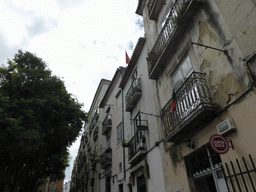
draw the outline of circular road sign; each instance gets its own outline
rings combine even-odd
[[[209,143],[211,147],[216,153],[223,154],[227,153],[229,150],[229,146],[228,142],[223,136],[216,134],[215,134],[211,136],[209,140]]]

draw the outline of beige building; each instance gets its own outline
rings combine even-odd
[[[100,186],[99,175],[101,171],[101,164],[100,153],[101,149],[100,145],[102,137],[100,137],[101,133],[101,123],[99,120],[103,118],[101,117],[102,113],[99,107],[101,101],[110,83],[109,80],[102,79],[100,82],[96,92],[93,99],[88,115],[87,123],[85,125],[84,132],[81,139],[80,145],[76,159],[74,165],[72,173],[71,184],[71,191],[80,192],[96,192],[100,191]]]
[[[119,90],[119,85],[124,74],[125,68],[119,67],[116,71],[103,99],[100,104],[100,108],[102,108],[102,113],[103,113],[101,121],[102,126],[101,135],[102,139],[101,142],[101,163],[100,184],[100,192],[107,192],[118,191],[118,186],[122,183],[124,176],[124,171],[125,169],[123,148],[121,144],[123,139],[123,112],[122,93],[120,89]]]
[[[166,150],[162,155],[165,184],[165,191],[229,191],[255,191],[255,167],[253,163],[256,158],[255,147],[255,120],[256,112],[255,108],[256,98],[254,90],[255,82],[255,63],[256,41],[256,14],[255,1],[251,0],[236,1],[214,0],[179,0],[175,1],[169,0],[140,0],[136,13],[143,16],[145,32],[145,36],[147,40],[147,57],[148,77],[156,82],[154,95],[159,102],[164,126],[157,127],[163,134],[165,142]],[[229,142],[230,138],[234,146],[234,150],[230,148],[228,153],[220,155],[209,146],[209,139],[214,134],[222,134]],[[222,166],[225,168],[223,173]]]

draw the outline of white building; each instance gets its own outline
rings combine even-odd
[[[157,109],[158,104],[154,97],[155,93],[153,88],[155,87],[154,81],[148,79],[146,58],[147,54],[146,38],[140,38],[136,46],[121,83],[119,87],[123,90],[124,106],[124,139],[128,146],[125,151],[125,156],[126,168],[124,186],[125,191],[141,192],[144,191],[152,192],[159,191],[164,191],[164,180],[162,168],[162,162],[161,153],[164,151],[161,133],[159,133],[157,127],[161,126],[161,120],[158,108]]]
[[[122,184],[124,177],[125,164],[124,159],[124,150],[121,144],[123,140],[123,112],[122,93],[119,87],[122,78],[125,70],[125,68],[121,67],[117,69],[115,74],[100,104],[100,108],[102,108],[102,115],[100,121],[102,125],[101,136],[101,148],[100,152],[101,156],[101,172],[99,177],[100,179],[100,192],[107,192],[118,191],[119,184]]]

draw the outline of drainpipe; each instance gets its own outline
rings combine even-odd
[[[123,142],[125,138],[124,133],[124,98],[123,89],[121,89],[122,99],[122,116],[123,130]],[[126,180],[126,174],[125,159],[125,149],[123,146],[123,166],[124,180]],[[123,78],[124,74],[122,70],[121,69],[120,72]]]
[[[123,98],[124,100],[123,89],[122,92],[122,116],[123,130],[123,142],[125,138],[124,133],[124,102]],[[123,168],[124,166],[123,170],[124,176],[124,181],[126,178],[126,174],[125,169],[126,171],[125,162],[125,149],[123,146]]]
[[[159,107],[159,110],[162,110],[160,108],[161,106],[160,97],[158,83],[155,79],[155,85],[157,94],[157,98]],[[164,141],[164,148],[166,152],[168,149],[166,143],[166,142],[163,138],[165,137],[161,138],[161,141]],[[161,126],[161,129],[164,134],[165,132],[163,122],[161,117],[161,124],[160,122]],[[158,139],[160,139],[159,137]]]

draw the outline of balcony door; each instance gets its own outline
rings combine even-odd
[[[188,77],[190,76],[193,71],[192,65],[190,59],[188,55],[183,61],[176,71],[175,72],[173,76],[172,75],[173,86],[174,84],[174,89],[177,91]]]
[[[139,131],[139,128],[138,130],[137,125],[141,125],[141,115],[139,112],[136,117],[134,119],[134,131],[135,135],[136,147],[135,145],[136,151],[137,151],[144,146],[144,144],[145,140],[144,142],[145,135],[144,131]]]
[[[111,192],[111,178],[112,177],[108,176],[106,178],[106,192]]]
[[[216,153],[211,149],[209,145],[205,145],[192,153],[185,157],[185,161],[188,172],[188,175],[193,178],[194,182],[195,190],[197,192],[228,192],[228,190],[221,167],[222,163],[221,160],[220,155]]]
[[[134,133],[137,133],[138,130],[137,125],[141,125],[141,115],[139,112],[134,119]]]
[[[142,176],[137,177],[137,191],[140,192],[147,192],[146,185],[146,181],[144,175],[140,175]]]

